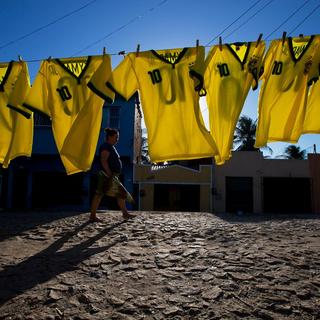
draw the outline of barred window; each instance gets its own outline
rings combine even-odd
[[[35,126],[51,126],[51,122],[50,118],[42,115],[38,113],[34,113],[34,122]]]
[[[109,110],[108,114],[108,118],[107,123],[108,121],[108,127],[112,128],[119,129],[120,125],[120,108],[118,107],[110,107]]]

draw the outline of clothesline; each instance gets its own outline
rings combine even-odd
[[[177,160],[195,159],[214,156],[216,164],[222,164],[230,158],[235,126],[250,88],[257,89],[259,80],[262,80],[259,98],[259,117],[254,148],[264,147],[269,141],[285,141],[296,142],[303,133],[320,133],[320,120],[318,116],[320,88],[320,81],[312,83],[319,78],[320,50],[320,36],[308,36],[301,38],[286,38],[285,32],[282,38],[271,44],[265,53],[265,43],[261,34],[254,44],[247,42],[230,45],[222,45],[222,37],[205,58],[205,48],[197,42],[195,47],[180,49],[153,50],[140,52],[140,44],[135,52],[129,53],[113,71],[111,67],[111,57],[103,49],[103,54],[85,58],[47,59],[42,62],[39,72],[31,87],[28,78],[27,62],[22,61],[9,63],[1,84],[13,92],[9,95],[4,91],[5,106],[10,107],[1,109],[7,122],[18,120],[10,125],[5,125],[0,128],[8,137],[3,155],[4,167],[18,154],[30,155],[31,149],[19,151],[28,144],[20,142],[29,137],[28,146],[32,145],[32,112],[36,111],[51,117],[55,140],[63,163],[68,174],[89,170],[93,158],[100,128],[104,100],[114,101],[116,93],[128,100],[135,92],[140,91],[141,103],[148,131],[150,159],[154,162]],[[210,131],[205,128],[199,110],[199,97],[205,92],[210,115]],[[22,118],[27,134],[22,132],[19,111],[29,112],[31,121]]]
[[[264,40],[262,35],[261,33],[257,39],[257,40],[230,42],[223,42],[223,36],[218,38],[222,40],[218,44],[210,45],[204,45],[203,47],[207,48],[211,48],[217,45],[222,44],[226,44],[241,43],[246,42],[244,43],[254,42],[260,40],[266,42],[264,43],[269,43],[275,40],[283,39],[286,35],[287,34],[284,30],[282,38],[277,38],[268,40]],[[109,53],[106,51],[106,47],[103,47],[102,54],[107,53],[111,56],[124,56],[130,53],[133,53],[139,51],[141,46],[138,43],[137,47],[139,50],[131,51],[121,50],[117,52]],[[44,58],[25,60],[19,54],[18,56],[18,60],[22,60],[28,63],[34,63],[53,58],[51,56]],[[89,56],[100,56],[96,54],[93,55],[77,56],[72,56],[72,58],[79,58]],[[195,46],[199,45],[200,46],[201,45],[198,39],[195,42]],[[0,61],[0,65],[4,63],[8,63],[8,61]],[[59,59],[66,58],[68,57],[53,57]],[[303,34],[299,34],[300,37]],[[148,49],[147,51],[151,50],[152,49]],[[12,59],[14,61],[18,61],[13,59]]]

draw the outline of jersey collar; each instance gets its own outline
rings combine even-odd
[[[81,81],[81,79],[85,73],[91,61],[92,57],[93,56],[88,56],[86,61],[85,66],[82,70],[79,76],[77,76],[67,67],[65,65],[60,59],[55,59],[56,62],[67,72],[76,79],[79,84]],[[77,60],[73,61],[76,62],[76,61]],[[71,58],[70,61],[72,60]]]
[[[187,52],[188,48],[183,48],[181,52],[179,54],[177,58],[173,63],[171,62],[166,59],[156,51],[155,50],[151,50],[151,53],[156,56],[156,57],[162,61],[171,65],[174,69],[175,65],[179,63],[185,54]]]
[[[312,42],[315,36],[313,35],[311,35],[309,40],[306,46],[303,50],[301,54],[296,58],[294,53],[292,37],[287,37],[288,45],[291,57],[296,64],[302,57],[308,49]]]
[[[234,56],[239,62],[241,64],[242,68],[243,69],[248,57],[251,45],[251,42],[246,42],[248,43],[232,43],[234,44],[232,45],[237,45],[241,46],[246,44],[247,46],[245,54],[243,60],[240,59],[240,58],[231,46],[232,44],[228,44],[227,42],[226,46]]]

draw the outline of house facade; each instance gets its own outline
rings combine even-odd
[[[261,152],[233,152],[232,158],[222,166],[211,165],[200,165],[199,170],[176,165],[159,168],[151,165],[136,165],[134,171],[134,178],[139,188],[139,210],[150,210],[203,211],[221,213],[227,212],[250,213],[261,213],[265,212],[274,213],[303,213],[320,212],[320,202],[319,198],[320,186],[320,154],[309,154],[307,160],[264,159]],[[162,198],[163,203],[162,208],[158,200]]]
[[[12,161],[8,169],[0,169],[0,208],[11,209],[71,209],[88,210],[96,186],[97,152],[91,168],[88,172],[79,173],[67,176],[55,144],[50,120],[35,113],[35,120],[33,150],[31,158],[20,157]],[[137,108],[139,98],[135,96],[127,101],[118,96],[113,104],[105,103],[103,110],[103,118],[97,147],[104,142],[104,127],[118,128],[120,135],[120,139],[117,148],[123,163],[123,170],[121,178],[129,192],[135,193],[133,182],[133,163],[139,159],[139,142],[141,138],[140,115]],[[106,201],[101,205],[107,205]]]

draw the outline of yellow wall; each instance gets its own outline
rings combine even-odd
[[[160,183],[171,184],[185,184],[200,185],[200,211],[205,212],[212,212],[211,200],[211,180],[212,176],[211,165],[200,166],[200,171],[177,165],[165,167],[146,165],[135,165],[134,182],[139,184],[140,193],[144,195],[140,199],[140,210],[153,210],[154,192],[154,184]]]

